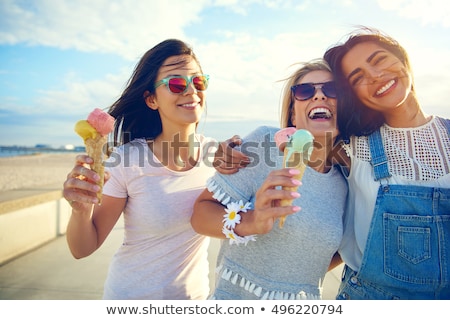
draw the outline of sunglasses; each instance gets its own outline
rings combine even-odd
[[[295,85],[290,88],[296,100],[303,101],[307,100],[311,98],[315,95],[317,88],[320,88],[326,97],[331,98],[337,98],[335,84],[332,80],[328,82],[320,83],[307,83]]]
[[[208,88],[209,75],[193,75],[189,77],[180,75],[178,76],[170,76],[159,81],[155,83],[154,87],[155,89],[160,86],[164,84],[168,88],[171,93],[179,94],[183,94],[187,91],[190,84],[192,83],[197,91],[204,91]]]

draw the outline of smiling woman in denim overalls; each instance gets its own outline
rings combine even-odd
[[[395,40],[375,30],[365,29],[350,36],[347,41],[328,50],[324,56],[334,71],[338,92],[338,123],[343,140],[348,142],[343,146],[351,160],[351,169],[347,176],[349,185],[349,196],[344,227],[344,236],[339,253],[346,264],[337,299],[450,299],[450,120],[426,115],[421,108],[415,93],[410,65],[407,53]]]

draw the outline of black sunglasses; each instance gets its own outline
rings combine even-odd
[[[307,100],[311,98],[315,95],[317,88],[320,88],[326,97],[331,98],[335,98],[337,97],[335,85],[334,81],[328,81],[330,82],[318,83],[305,83],[292,86],[291,90],[296,100],[303,101]]]

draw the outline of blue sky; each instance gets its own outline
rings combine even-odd
[[[450,118],[450,107],[446,104],[450,79],[450,4],[445,0],[306,0],[287,1],[267,0],[217,0],[213,1],[157,0],[0,0],[0,145],[33,146],[38,143],[58,147],[69,144],[82,145],[82,141],[72,129],[76,121],[84,118],[95,107],[106,109],[118,98],[139,59],[145,51],[167,38],[180,38],[193,46],[205,72],[211,75],[207,114],[198,128],[201,132],[221,140],[236,134],[243,136],[260,124],[278,125],[282,79],[290,74],[293,64],[322,56],[326,49],[341,40],[358,25],[374,26],[395,37],[409,52],[413,67],[416,88],[420,101],[425,112]]]

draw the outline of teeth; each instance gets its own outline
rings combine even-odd
[[[395,80],[390,80],[392,81],[389,81],[386,85],[379,89],[376,93],[376,95],[379,95],[383,93],[391,87],[395,82]]]
[[[330,110],[326,108],[315,108],[311,110],[308,116],[311,119],[315,119],[319,118],[324,119],[328,119],[332,117],[332,114]]]
[[[191,103],[189,104],[183,104],[180,106],[185,107],[194,107],[198,104],[196,103]]]

